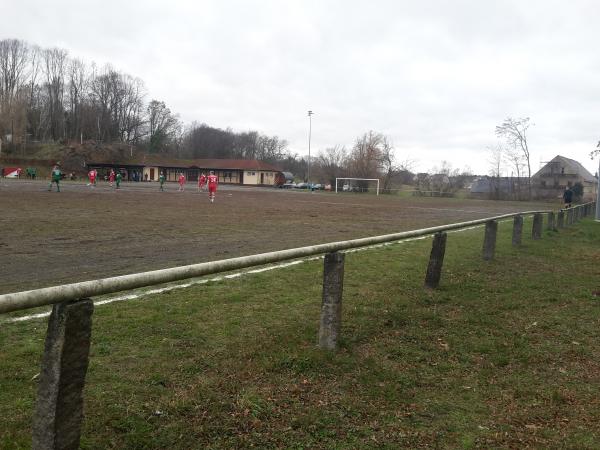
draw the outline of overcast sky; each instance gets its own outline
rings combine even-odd
[[[507,117],[532,117],[529,139],[533,171],[557,154],[577,159],[594,174],[599,164],[588,157],[600,137],[600,3],[594,0],[505,0],[361,0],[307,0],[91,1],[0,0],[1,14],[0,38],[19,38],[44,47],[58,46],[86,62],[109,63],[119,70],[144,80],[150,98],[162,99],[186,123],[196,120],[217,127],[243,131],[251,129],[288,140],[291,151],[303,155],[308,153],[308,109],[313,110],[311,154],[336,144],[350,147],[357,137],[370,129],[385,134],[392,140],[398,161],[414,160],[414,170],[427,171],[447,160],[456,168],[470,167],[475,173],[488,173],[490,168],[488,147],[496,144],[495,127]]]

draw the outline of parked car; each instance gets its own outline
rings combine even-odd
[[[280,185],[277,187],[284,189],[290,189],[296,187],[295,183],[291,182],[287,182],[285,183]]]
[[[309,184],[307,183],[301,182],[303,183],[299,183],[294,186],[297,189],[307,189],[309,188]]]

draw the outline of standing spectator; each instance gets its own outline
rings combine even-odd
[[[52,183],[56,183],[57,188],[57,192],[60,192],[60,187],[59,185],[62,174],[58,164],[56,164],[53,168],[51,174],[51,180],[48,188],[48,192],[52,190]]]
[[[214,176],[214,171],[210,171],[210,173],[208,177],[207,176],[208,181],[208,185],[209,199],[212,204],[214,201],[218,183],[218,178],[215,174]]]
[[[567,186],[563,194],[564,204],[565,202],[565,208],[569,208],[572,206],[573,192],[570,187],[571,186]]]

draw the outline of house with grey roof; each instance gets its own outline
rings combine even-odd
[[[584,189],[583,199],[587,200],[596,198],[598,186],[598,179],[577,161],[560,155],[558,155],[547,163],[536,173],[532,177],[532,184],[535,198],[560,198],[562,194],[567,186],[571,187],[577,183],[581,183]]]

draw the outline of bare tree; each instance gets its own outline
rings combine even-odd
[[[26,70],[29,59],[29,49],[24,41],[12,39],[0,40],[0,138],[8,131],[11,135],[13,144],[17,135],[21,136],[24,132],[26,124],[26,118],[27,112],[25,92],[23,88],[26,82]]]
[[[63,102],[64,98],[64,78],[67,67],[67,51],[57,48],[45,49],[43,53],[44,70],[46,77],[47,103],[47,110],[49,117],[49,131],[52,139],[57,140],[65,137],[64,120],[64,106]]]
[[[504,139],[508,145],[522,156],[521,160],[527,165],[528,191],[528,199],[531,199],[532,195],[531,180],[531,175],[530,152],[528,146],[527,135],[527,131],[530,125],[530,117],[515,119],[508,117],[501,125],[497,126],[495,131],[497,136]],[[515,155],[511,159],[515,160]]]
[[[333,186],[335,186],[335,179],[344,176],[344,167],[346,163],[347,155],[346,149],[342,146],[329,147],[323,152],[319,152],[315,166],[318,172],[320,172],[322,179]]]
[[[171,138],[175,137],[181,125],[177,116],[171,113],[170,109],[162,101],[152,100],[147,108],[148,115],[149,137],[149,146],[151,151],[163,151]]]

